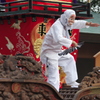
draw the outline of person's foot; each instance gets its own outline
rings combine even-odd
[[[81,84],[77,82],[73,82],[77,85],[79,85]]]
[[[71,82],[73,83],[68,83],[68,85],[74,88],[78,88],[79,85],[81,85],[77,82]]]

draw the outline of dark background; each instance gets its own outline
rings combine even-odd
[[[95,65],[95,58],[93,56],[100,51],[100,35],[98,34],[83,33],[80,33],[79,43],[81,41],[85,41],[84,45],[78,50],[78,57],[76,62],[77,66],[78,74],[79,77],[78,82],[81,82],[84,77],[90,72],[93,71],[93,67],[97,67]]]

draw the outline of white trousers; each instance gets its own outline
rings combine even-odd
[[[76,66],[76,63],[73,56],[70,54],[69,54],[62,56],[58,56],[58,54],[52,54],[54,55],[48,54],[47,54],[46,58],[47,56],[47,66],[48,64],[47,70],[48,74],[48,78],[47,82],[54,86],[57,90],[59,93],[60,79],[59,74],[59,70],[58,66],[61,66],[63,70],[66,74],[66,83],[68,83],[75,82],[78,78]]]

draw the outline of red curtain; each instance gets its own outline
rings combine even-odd
[[[28,56],[32,56],[35,60],[39,60],[39,51],[41,44],[42,41],[46,32],[54,21],[54,19],[48,19],[48,22],[46,23],[44,23],[44,18],[42,17],[36,17],[36,21],[34,22],[32,22],[32,17],[27,17],[26,20],[26,22],[23,22],[23,19],[18,19],[18,23],[15,23],[16,20],[12,19],[10,21],[11,24],[8,24],[8,20],[4,20],[2,25],[1,23],[0,26],[0,42],[1,40],[0,47],[0,53],[2,54],[11,55],[15,55],[19,53],[21,53]],[[41,29],[44,28],[43,32],[41,34]]]

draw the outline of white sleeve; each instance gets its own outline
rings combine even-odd
[[[52,28],[52,32],[51,32],[55,42],[57,42],[62,45],[66,47],[70,47],[72,43],[72,40],[67,38],[63,36],[64,29],[62,25],[59,25],[55,24]]]
[[[75,21],[71,28],[74,29],[80,29],[84,28],[88,28],[90,27],[86,25],[86,22],[88,21],[82,20],[75,20]]]

